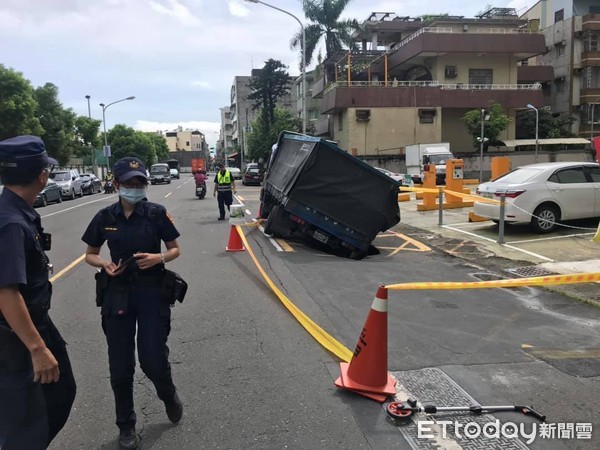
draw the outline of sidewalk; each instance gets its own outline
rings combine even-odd
[[[528,233],[527,227],[518,227],[516,232],[511,229],[507,234],[507,243],[515,238],[509,234],[522,233],[526,239],[514,241],[524,245],[497,244],[497,227],[490,222],[482,222],[480,227],[476,224],[468,225],[468,214],[472,207],[443,210],[443,226],[439,225],[439,210],[421,212],[416,209],[417,201],[400,202],[401,220],[399,226],[412,236],[437,250],[485,267],[507,278],[595,272],[600,272],[600,244],[592,242],[588,233],[579,233],[575,236],[537,235]],[[545,288],[581,301],[600,307],[600,290],[597,282],[571,285],[549,286]]]

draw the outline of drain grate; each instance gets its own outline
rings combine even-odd
[[[509,269],[504,269],[510,273],[524,278],[531,277],[535,277],[555,275],[556,273],[547,270],[541,267],[537,266],[526,266],[524,267],[515,268]]]

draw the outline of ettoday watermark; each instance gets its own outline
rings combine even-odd
[[[529,445],[537,439],[592,439],[592,423],[533,423],[529,424],[508,422],[502,424],[498,419],[483,424],[474,422],[462,423],[455,421],[417,421],[419,439],[436,439],[436,432],[441,434],[442,439],[477,439],[483,437],[490,439],[506,438],[511,439],[522,439]]]

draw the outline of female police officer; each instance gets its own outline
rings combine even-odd
[[[40,217],[32,207],[36,197],[45,187],[51,168],[58,163],[48,156],[41,138],[31,136],[20,136],[0,142],[0,179],[5,186],[0,198],[0,449],[44,449],[62,428],[68,418],[75,395],[76,387],[64,341],[48,315],[52,290],[48,277],[49,261],[44,251],[50,250],[50,236],[43,233]]]
[[[168,417],[174,424],[182,418],[183,406],[173,384],[168,356],[167,338],[170,331],[170,304],[161,294],[161,286],[164,264],[181,255],[177,239],[180,235],[164,207],[146,201],[147,173],[143,164],[138,158],[126,157],[116,162],[113,168],[114,185],[119,195],[118,202],[99,211],[89,225],[82,238],[87,245],[86,263],[102,269],[98,277],[97,301],[101,304],[102,325],[108,344],[110,378],[116,404],[116,423],[120,430],[119,441],[121,448],[138,448],[139,442],[135,429],[136,419],[133,401],[133,382],[135,363],[135,337],[137,324],[137,348],[141,368],[155,386],[158,396],[165,404]],[[106,240],[110,251],[110,260],[100,257],[100,248]],[[165,242],[166,251],[161,251],[161,241]],[[104,284],[100,283],[103,278],[108,281]]]

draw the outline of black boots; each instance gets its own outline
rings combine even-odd
[[[176,392],[173,399],[169,401],[165,401],[166,413],[169,419],[173,423],[178,423],[181,419],[183,412],[183,405]]]
[[[139,448],[140,441],[138,437],[136,431],[134,426],[133,428],[121,429],[119,436],[119,449],[132,449],[134,450]]]

